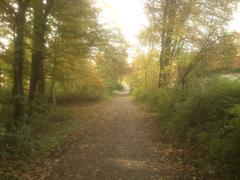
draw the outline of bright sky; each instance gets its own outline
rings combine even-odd
[[[232,31],[236,31],[240,32],[240,4],[238,4],[238,7],[235,13],[234,14],[233,19],[230,23],[229,25],[229,29]]]
[[[130,42],[131,43],[136,43],[136,37],[138,33],[143,26],[143,25],[147,23],[147,21],[146,17],[144,13],[144,5],[143,0],[96,0],[97,3],[99,7],[103,10],[100,17],[101,21],[105,24],[107,24],[113,27],[119,27],[122,31],[125,36],[126,40]]]
[[[137,36],[140,31],[147,23],[147,19],[145,15],[144,9],[144,5],[143,0],[96,0],[98,6],[103,10],[100,18],[102,22],[103,23],[111,27],[117,27],[121,29],[126,39],[130,44],[134,48],[137,44]],[[238,8],[234,16],[234,17],[233,21],[229,24],[229,30],[234,31],[239,31],[240,33],[240,4]],[[133,52],[130,48],[129,52],[130,54]]]
[[[103,10],[100,14],[100,19],[102,23],[113,28],[120,28],[125,37],[125,38],[130,45],[131,46],[128,51],[129,55],[128,63],[132,62],[131,57],[132,56],[134,51],[134,47],[137,46],[137,36],[140,31],[147,23],[147,19],[144,12],[144,5],[143,0],[94,0],[97,2],[97,6],[101,8]]]

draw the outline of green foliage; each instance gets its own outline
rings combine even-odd
[[[236,41],[235,43],[236,36],[232,33],[227,33],[226,26],[230,20],[237,4],[239,0],[219,0],[215,1],[201,0],[188,1],[184,0],[174,0],[170,2],[169,0],[146,0],[145,6],[149,23],[142,33],[140,39],[145,47],[158,50],[161,54],[159,58],[160,64],[159,68],[162,72],[159,72],[159,85],[172,84],[172,81],[181,81],[183,87],[190,76],[205,77],[213,74],[217,72],[219,73],[228,70],[237,56]],[[178,66],[178,71],[176,71],[176,66]]]
[[[204,80],[197,85],[192,86],[185,90],[179,90],[171,88],[163,88],[154,93],[145,89],[140,89],[136,90],[137,94],[135,97],[142,101],[148,100],[148,104],[151,104],[153,108],[159,115],[162,125],[162,127],[166,134],[176,138],[181,141],[194,145],[195,149],[198,153],[199,160],[199,164],[206,172],[210,176],[221,178],[228,177],[234,178],[239,177],[240,147],[240,88],[240,82],[224,78],[215,78],[213,79]]]
[[[159,70],[159,64],[158,60],[159,54],[157,51],[150,51],[149,53],[143,54],[138,55],[134,61],[132,65],[132,70],[130,78],[128,79],[130,87],[133,91],[137,86],[137,89],[140,88],[142,89],[142,93],[146,87],[146,91],[150,91],[156,88],[157,86]]]
[[[89,88],[91,89],[85,89],[77,91],[68,91],[63,93],[59,93],[57,97],[57,102],[61,104],[62,103],[71,103],[85,101],[91,101],[101,99],[104,95],[105,94],[103,90],[102,92],[101,89],[95,89]]]
[[[90,0],[71,0],[67,1],[63,0],[53,1],[38,0],[35,5],[32,1],[25,1],[7,0],[3,2],[0,1],[0,114],[0,177],[2,172],[1,168],[12,167],[14,171],[24,164],[39,161],[57,146],[63,137],[79,126],[79,123],[72,120],[71,116],[58,106],[58,103],[72,103],[82,101],[96,100],[110,96],[113,90],[123,88],[120,84],[123,76],[128,71],[127,56],[127,44],[121,32],[110,29],[106,29],[99,21],[98,15],[99,9],[96,8],[94,2]],[[14,99],[11,94],[17,90],[16,97],[22,96],[20,104],[13,103]],[[20,33],[17,29],[17,22],[26,18],[26,23],[21,22],[19,29],[27,33]],[[24,6],[19,6],[20,3],[25,5],[24,13],[17,13]],[[19,113],[13,119],[14,109]],[[16,41],[21,39],[21,43],[27,46],[21,46]],[[23,51],[19,53],[13,53],[19,50]],[[22,69],[18,68],[17,64],[21,65]],[[15,81],[16,77],[23,78]],[[10,179],[17,179],[10,175]],[[18,36],[21,35],[21,38],[13,38]],[[25,17],[18,18],[21,15]],[[52,104],[46,102],[49,100]],[[7,164],[12,161],[13,163]]]
[[[33,150],[32,148],[34,145],[34,143],[31,136],[31,131],[28,125],[23,125],[20,127],[16,128],[12,128],[11,131],[6,133],[4,138],[5,144],[5,149],[6,155],[4,158],[6,159],[11,158],[9,159],[14,159],[17,157],[21,157],[21,159],[25,159],[26,158],[31,154]]]
[[[144,48],[137,55],[132,65],[132,72],[129,82],[131,89],[135,99],[148,105],[159,115],[163,130],[167,135],[194,146],[200,160],[199,163],[213,179],[236,179],[239,175],[240,170],[239,147],[239,116],[240,92],[240,82],[231,80],[237,78],[227,74],[234,69],[238,69],[236,58],[239,45],[236,41],[240,36],[236,33],[227,33],[225,24],[230,20],[235,7],[238,1],[234,0],[227,1],[223,0],[216,0],[212,1],[202,0],[187,1],[183,0],[146,0],[145,5],[149,22],[148,26],[144,29],[140,35],[140,40]],[[230,79],[218,78],[213,77],[225,74],[229,75]],[[218,178],[213,176],[218,174]]]
[[[35,27],[34,24],[34,17],[37,13],[34,14],[32,2],[27,10],[26,17],[27,22],[24,28],[26,31],[24,39],[26,46],[24,47],[25,57],[24,55],[23,87],[26,98],[25,102],[28,98],[27,97],[34,88],[30,88],[29,83],[30,79],[38,80],[41,85],[42,89],[45,89],[44,93],[38,92],[40,88],[36,88],[36,96],[41,96],[40,99],[51,99],[52,103],[57,98],[57,102],[68,101],[94,99],[100,98],[110,91],[120,88],[119,83],[122,79],[123,75],[127,73],[128,67],[127,60],[127,50],[128,46],[122,34],[119,30],[115,30],[106,28],[99,22],[98,16],[99,10],[95,5],[93,1],[85,0],[71,0],[67,2],[63,0],[51,1],[43,2],[46,6],[43,8],[47,8],[49,2],[50,8],[46,15],[46,27],[42,27],[42,23]],[[12,67],[14,56],[14,50],[18,48],[14,46],[14,31],[12,30],[14,23],[7,18],[9,15],[3,4],[0,8],[1,29],[0,32],[0,108],[2,103],[1,99],[6,97],[2,93],[2,88],[12,88],[14,67]],[[35,53],[33,43],[36,38],[33,33],[36,31],[45,31],[45,48],[37,41],[35,45],[41,47],[40,49],[36,48],[37,51],[44,52],[43,62],[44,66],[37,64],[33,69],[31,55]],[[14,1],[5,1],[10,7],[18,2]],[[39,72],[44,80],[40,80],[34,73]],[[41,60],[42,55],[38,56]],[[25,110],[29,109],[26,105]],[[9,98],[6,102],[10,102]]]
[[[59,107],[55,109],[51,109],[44,113],[33,113],[31,117],[25,119],[25,123],[20,126],[16,128],[7,129],[5,124],[0,124],[0,168],[3,168],[7,177],[11,179],[15,179],[19,170],[20,175],[29,168],[34,165],[40,163],[53,151],[59,146],[62,141],[64,137],[73,132],[80,126],[80,122],[73,120],[72,114],[71,116],[66,109]]]
[[[120,31],[112,31],[104,30],[103,28],[101,35],[104,41],[99,45],[99,49],[96,54],[95,59],[97,69],[100,73],[103,80],[103,82],[105,86],[108,90],[117,90],[121,89],[120,81],[121,81],[123,77],[128,71],[128,65],[126,60],[128,55],[127,54],[127,43],[124,38],[120,32]],[[104,39],[108,39],[108,41],[105,41]]]
[[[133,93],[133,97],[136,98],[134,99],[140,102],[143,102],[150,105],[153,104],[154,104],[157,92],[157,90],[156,89],[152,89],[150,90],[146,88],[142,87],[139,88],[135,89],[134,88],[132,95]]]
[[[22,1],[10,0],[0,1],[0,180],[3,171],[7,170],[7,174],[8,179],[18,179],[19,177],[13,173],[18,170],[24,172],[21,168],[39,162],[58,146],[61,141],[65,136],[79,127],[79,122],[73,121],[71,116],[62,108],[58,106],[58,103],[75,103],[73,102],[96,100],[103,98],[109,98],[113,90],[122,88],[121,83],[123,76],[128,72],[127,55],[127,50],[128,46],[123,36],[119,30],[107,29],[99,22],[99,10],[96,6],[94,1],[88,0],[40,0],[34,1],[28,0]],[[52,104],[46,102],[49,100]]]
[[[0,123],[0,141],[2,141],[5,136],[6,132],[6,129],[3,124],[4,123]],[[1,117],[1,116],[0,115],[0,117]]]

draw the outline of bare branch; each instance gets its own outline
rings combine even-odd
[[[200,50],[194,57],[192,61],[189,65],[186,70],[180,78],[180,80],[182,80],[186,79],[186,78],[191,71],[197,66],[201,59],[201,58],[207,50],[211,47],[219,40],[225,37],[226,36],[220,36],[215,39],[211,41],[212,36],[214,35],[219,28],[220,27],[222,26],[225,21],[223,21],[219,23],[216,27],[216,28],[211,31],[206,39],[203,41],[202,46]]]

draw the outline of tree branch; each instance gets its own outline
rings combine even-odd
[[[202,44],[203,44],[199,52],[194,56],[192,61],[189,65],[186,70],[180,78],[180,81],[184,80],[193,69],[197,66],[200,61],[202,56],[203,56],[205,51],[207,50],[219,40],[225,37],[226,36],[222,36],[218,37],[215,39],[211,41],[211,39],[212,37],[219,28],[224,22],[225,21],[223,21],[219,23],[214,30],[210,32],[208,36]]]

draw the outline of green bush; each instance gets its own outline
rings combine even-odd
[[[74,120],[72,114],[70,115],[68,109],[57,107],[57,108],[45,110],[45,112],[39,113],[34,111],[30,118],[26,116],[24,121],[21,126],[15,128],[7,129],[5,124],[0,123],[0,168],[6,175],[9,179],[17,179],[18,173],[26,172],[28,169],[33,167],[37,164],[42,162],[62,141],[64,137],[73,132],[80,126],[80,121]]]
[[[11,131],[6,133],[4,137],[5,151],[5,158],[8,159],[15,159],[17,158],[24,159],[30,156],[32,152],[35,148],[34,147],[34,143],[33,139],[31,135],[31,131],[30,126],[26,125],[22,125],[21,127],[16,128],[12,128]]]
[[[4,138],[6,133],[6,129],[4,125],[2,125],[4,124],[0,122],[0,142],[1,142],[3,138]],[[1,117],[1,116],[0,115],[0,117]]]
[[[134,98],[136,101],[145,103],[149,105],[155,104],[156,103],[155,101],[157,100],[156,97],[158,94],[158,89],[153,89],[155,88],[150,89],[146,87],[142,87],[134,89],[132,93]]]
[[[214,79],[206,79],[197,85],[189,87],[185,90],[180,90],[168,88],[162,88],[153,93],[144,89],[137,89],[134,94],[137,99],[150,104],[159,115],[163,129],[169,135],[176,138],[181,141],[193,145],[198,153],[199,163],[206,173],[212,176],[218,175],[218,178],[227,178],[234,179],[240,176],[240,82],[224,78],[216,78]]]
[[[72,103],[82,101],[89,101],[101,99],[104,95],[105,93],[106,92],[102,90],[90,89],[86,89],[88,90],[71,91],[59,93],[57,96],[57,102],[60,103]]]
[[[134,98],[138,101],[142,102],[146,102],[149,98],[149,90],[143,87],[139,87],[141,88],[134,89],[133,94]]]
[[[124,89],[124,86],[121,84],[117,82],[113,81],[114,82],[110,81],[108,82],[106,82],[106,89],[108,89],[112,91],[116,90],[120,91]]]

